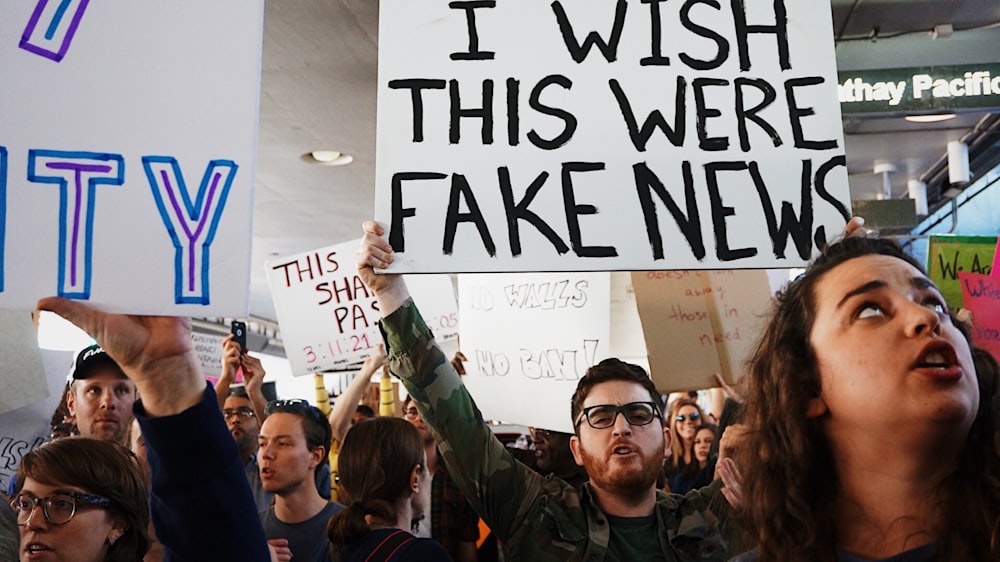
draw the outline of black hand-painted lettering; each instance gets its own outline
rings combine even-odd
[[[748,166],[746,162],[712,162],[705,165],[706,178],[713,221],[713,226],[716,242],[716,256],[721,261],[732,261],[752,257],[758,254],[757,248],[749,248],[729,249],[726,218],[735,214],[734,208],[723,204],[719,187],[718,173],[722,172],[747,170]]]
[[[453,253],[454,240],[459,222],[472,222],[476,227],[486,250],[489,256],[496,257],[496,247],[474,194],[465,176],[460,174],[453,174],[448,208],[446,216],[443,249],[444,254],[449,255]],[[459,211],[460,201],[463,197],[469,210],[468,214]]]
[[[495,8],[496,4],[495,0],[471,0],[469,1],[453,1],[448,4],[449,8],[454,9],[464,10],[466,15],[468,36],[469,36],[469,44],[467,52],[455,52],[450,54],[451,60],[491,60],[495,58],[495,52],[491,51],[481,51],[479,48],[479,37],[476,22],[475,10],[481,8]]]
[[[782,71],[791,69],[790,61],[787,26],[788,22],[787,13],[783,0],[774,0],[773,5],[775,16],[775,25],[748,25],[744,5],[746,0],[731,0],[732,10],[735,22],[735,30],[737,38],[741,70],[748,71],[751,67],[748,38],[748,34],[774,34],[777,42],[779,64]]]
[[[716,55],[713,59],[707,60],[696,59],[685,53],[680,53],[678,56],[686,65],[695,70],[711,70],[717,68],[726,62],[729,56],[730,45],[727,39],[721,34],[712,29],[700,25],[693,22],[690,17],[690,11],[696,4],[706,4],[721,11],[721,4],[715,0],[687,0],[682,7],[679,14],[682,25],[694,34],[714,41],[716,45]]]
[[[395,253],[405,251],[405,242],[403,222],[405,218],[416,216],[414,207],[403,207],[402,198],[402,185],[404,181],[419,180],[435,180],[444,179],[448,176],[442,173],[426,172],[398,172],[392,175],[391,184],[391,220],[388,240]]]
[[[462,108],[458,80],[452,79],[449,82],[450,106],[450,118],[449,139],[451,144],[458,144],[460,140],[460,118],[482,118],[481,140],[484,145],[489,145],[493,143],[493,80],[489,79],[483,79],[482,86],[481,106],[474,108]]]
[[[561,3],[557,0],[551,4],[554,13],[565,44],[570,55],[575,62],[580,63],[587,57],[592,47],[596,45],[608,62],[614,62],[617,58],[617,50],[624,26],[627,9],[627,0],[617,0],[615,17],[611,34],[609,40],[605,41],[596,31],[589,31],[582,44],[577,40],[571,23]]]
[[[650,19],[651,55],[640,59],[640,66],[670,66],[670,59],[662,54],[662,19],[659,5],[667,0],[641,0],[641,3],[650,5]]]
[[[389,81],[387,86],[391,89],[407,89],[411,90],[411,96],[413,132],[412,142],[417,143],[423,141],[423,112],[422,91],[426,89],[445,89],[445,80],[421,79],[399,79]]]
[[[517,146],[519,143],[520,130],[519,123],[519,88],[520,82],[514,78],[508,78],[506,82],[507,86],[507,120],[508,142],[509,146]]]
[[[547,76],[538,82],[532,90],[529,99],[529,106],[540,113],[561,119],[565,124],[561,133],[552,139],[544,139],[533,129],[527,133],[527,138],[534,146],[547,150],[553,150],[566,144],[572,137],[578,126],[577,118],[569,111],[542,104],[540,98],[542,91],[550,85],[554,84],[570,90],[573,84],[571,80],[565,76],[556,74]]]
[[[599,213],[595,206],[587,204],[577,205],[573,185],[572,174],[579,172],[591,172],[605,169],[605,162],[564,162],[562,166],[561,178],[565,210],[571,245],[575,254],[580,257],[614,257],[619,254],[614,246],[587,246],[583,245],[579,219],[579,215],[593,215]]]
[[[729,80],[713,78],[696,78],[692,83],[692,87],[696,104],[697,130],[700,148],[705,151],[719,151],[726,150],[729,145],[729,137],[709,137],[707,131],[707,121],[712,118],[722,116],[721,110],[707,106],[704,91],[705,87],[720,86],[729,86]]]
[[[686,101],[685,94],[687,82],[683,76],[678,75],[675,82],[676,86],[674,100],[674,122],[673,127],[667,124],[665,119],[659,110],[652,111],[646,118],[640,128],[628,98],[619,82],[613,78],[609,80],[609,86],[617,101],[630,138],[637,151],[645,152],[647,143],[655,130],[660,130],[674,146],[683,146],[686,130]]]
[[[734,80],[735,88],[736,112],[741,151],[746,152],[750,150],[749,136],[746,124],[747,120],[754,121],[771,139],[774,147],[780,147],[783,143],[779,134],[769,123],[759,116],[758,112],[772,104],[776,99],[776,89],[764,79],[752,79],[739,77]],[[753,87],[762,93],[763,98],[759,103],[750,109],[746,110],[744,88]]]
[[[510,247],[513,256],[517,257],[522,253],[518,220],[524,220],[534,226],[553,246],[560,255],[565,254],[570,249],[567,245],[545,221],[528,209],[529,206],[549,176],[548,172],[543,171],[532,181],[521,200],[515,203],[509,169],[501,166],[498,170],[499,184],[504,204],[506,214]]]
[[[805,139],[802,126],[801,119],[815,114],[815,110],[811,107],[803,108],[798,107],[795,97],[795,88],[812,86],[824,83],[825,79],[821,77],[801,77],[787,80],[784,85],[790,121],[792,128],[795,147],[819,150],[825,150],[839,147],[836,140],[825,140],[817,141]]]
[[[773,204],[756,162],[750,162],[749,170],[761,203],[775,258],[784,259],[788,236],[791,236],[800,258],[804,260],[808,259],[813,251],[811,237],[813,220],[811,159],[802,160],[802,169],[800,181],[800,206],[799,217],[796,217],[792,204],[786,201],[781,201],[781,225],[777,224]]]
[[[649,168],[645,161],[633,165],[633,169],[636,187],[654,260],[661,260],[665,258],[662,235],[657,215],[656,207],[650,192],[655,191],[660,200],[667,208],[681,232],[687,241],[694,257],[700,261],[704,259],[706,253],[702,233],[690,161],[683,161],[682,166],[685,202],[687,211],[686,217],[658,177]]]
[[[831,195],[826,187],[826,178],[833,169],[837,167],[846,167],[846,157],[843,155],[837,155],[820,165],[817,169],[814,181],[815,189],[818,196],[835,208],[842,217],[846,223],[851,218],[851,212],[838,200]],[[827,246],[827,238],[824,226],[820,225],[815,232],[814,241],[817,248],[823,249]]]

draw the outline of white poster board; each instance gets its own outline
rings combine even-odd
[[[204,376],[214,383],[217,381],[222,369],[222,342],[226,336],[204,333],[192,333],[192,339],[194,346],[194,350]],[[241,382],[242,378],[239,371],[237,374],[237,382]]]
[[[41,388],[47,397],[34,401],[30,404],[0,415],[0,490],[6,491],[9,481],[16,475],[16,471],[21,459],[25,454],[44,443],[50,433],[51,416],[62,399],[66,384],[66,378],[73,361],[74,353],[63,351],[41,350],[41,359],[46,374],[41,384]]]
[[[106,311],[201,316],[245,316],[248,304],[252,202],[257,131],[263,0],[177,0],[167,4],[151,0],[63,0],[20,0],[0,3],[0,58],[3,62],[0,114],[0,308],[33,308],[38,297],[57,295],[86,301]]]
[[[579,380],[590,366],[608,357],[610,336],[610,277],[608,273],[529,273],[519,275],[499,274],[459,275],[459,304],[461,320],[461,348],[468,361],[464,381],[485,418],[571,433],[570,400]]]
[[[836,235],[851,216],[829,0],[706,3],[588,0],[544,2],[525,0],[471,2],[383,0],[380,7],[377,127],[376,214],[397,254],[391,272],[575,271],[792,267],[816,254],[816,242]]]
[[[266,263],[267,275],[287,357],[296,376],[344,367],[367,358],[382,340],[378,325],[381,316],[373,293],[365,286],[357,272],[355,253],[360,244],[359,239],[298,254],[274,259]],[[406,283],[438,340],[453,339],[458,335],[458,311],[451,278],[446,275],[407,276]]]

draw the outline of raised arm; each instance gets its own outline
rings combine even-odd
[[[247,394],[251,402],[255,415],[262,425],[265,418],[265,413],[267,402],[262,390],[263,381],[265,377],[266,373],[259,359],[244,352],[240,357],[240,364],[242,368]]]
[[[225,401],[228,397],[230,387],[235,379],[236,372],[240,365],[240,357],[241,351],[238,344],[233,341],[233,334],[228,334],[221,344],[222,356],[222,366],[218,380],[214,387],[220,410],[223,409]]]
[[[270,558],[262,529],[236,446],[225,425],[215,395],[203,377],[193,351],[189,318],[133,316],[104,313],[78,302],[60,298],[46,298],[38,302],[39,309],[52,311],[75,324],[96,339],[135,384],[141,397],[133,406],[145,440],[151,471],[151,511],[158,538],[165,548],[166,560],[202,561],[237,560],[268,562]]]
[[[361,370],[348,386],[346,390],[337,397],[329,418],[331,426],[333,439],[339,443],[343,442],[344,437],[351,426],[351,421],[359,403],[370,383],[372,375],[380,369],[386,362],[384,347],[380,343],[377,347],[376,353],[364,361]]]

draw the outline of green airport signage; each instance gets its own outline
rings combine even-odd
[[[970,109],[986,110],[1000,108],[1000,63],[985,64],[937,66],[838,72],[838,91],[842,113],[921,113]]]

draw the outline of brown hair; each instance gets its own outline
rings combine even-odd
[[[663,405],[661,396],[645,370],[640,366],[624,362],[616,358],[608,358],[589,368],[579,382],[571,400],[571,416],[575,431],[578,433],[578,419],[583,409],[583,403],[593,387],[601,383],[611,381],[622,381],[635,383],[640,385],[649,393],[651,401],[656,404],[662,420]]]
[[[341,487],[353,501],[331,519],[328,526],[328,534],[334,559],[339,561],[345,548],[365,536],[370,530],[364,519],[367,514],[387,522],[396,521],[396,504],[411,495],[410,476],[414,466],[425,472],[424,450],[418,432],[413,425],[403,419],[391,417],[378,417],[353,426],[346,434],[338,456],[338,474]]]
[[[745,493],[741,510],[749,541],[757,542],[760,561],[831,561],[835,559],[836,534],[832,508],[838,488],[831,447],[817,420],[806,417],[808,401],[820,395],[821,384],[817,360],[809,339],[816,316],[817,304],[815,290],[818,281],[828,272],[848,260],[869,255],[894,256],[923,272],[921,265],[894,242],[880,239],[848,238],[826,248],[810,267],[776,298],[769,321],[749,361],[745,384],[743,420],[749,427],[747,441],[738,452]],[[940,560],[1000,560],[1000,547],[996,539],[1000,510],[1000,458],[995,443],[997,414],[989,397],[993,395],[991,377],[979,376],[980,406],[958,462],[958,469],[940,485],[941,527],[935,531],[941,543]]]
[[[19,493],[27,477],[48,485],[68,485],[80,487],[87,492],[109,498],[112,502],[108,509],[109,516],[123,523],[125,532],[109,549],[106,562],[141,562],[151,543],[147,532],[149,521],[149,508],[147,483],[135,456],[128,450],[114,442],[81,437],[68,437],[47,443],[25,455],[21,461],[17,474],[16,489]]]
[[[676,428],[677,423],[676,416],[682,406],[692,406],[697,409],[700,420],[704,420],[704,414],[701,408],[695,400],[688,398],[680,398],[671,403],[668,421],[671,434],[671,457],[667,461],[675,471],[681,469],[681,463],[685,456],[685,447]],[[692,473],[697,471],[697,462],[692,462],[694,469],[688,472]],[[693,439],[691,445],[693,448]]]

